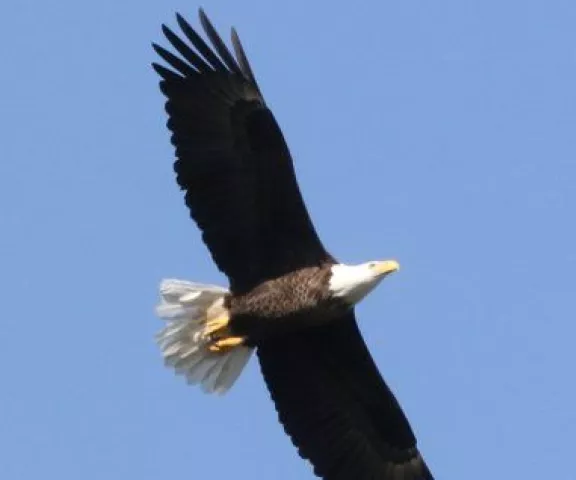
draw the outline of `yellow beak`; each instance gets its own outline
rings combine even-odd
[[[375,272],[379,275],[386,275],[397,271],[401,268],[398,262],[394,260],[388,260],[386,261],[381,261],[376,263],[373,268]]]

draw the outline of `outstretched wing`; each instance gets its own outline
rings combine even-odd
[[[301,455],[312,463],[316,475],[327,480],[434,480],[418,450],[413,432],[397,400],[382,378],[365,344],[357,325],[353,311],[344,317],[328,325],[308,329],[263,343],[258,348],[258,355],[264,377],[279,415],[279,419]]]
[[[218,267],[229,277],[232,289],[237,292],[244,291],[267,279],[276,277],[297,268],[321,264],[330,258],[321,243],[310,219],[298,187],[290,154],[280,129],[271,111],[267,108],[237,34],[232,29],[232,40],[235,56],[229,51],[201,9],[200,20],[212,47],[178,14],[177,21],[185,37],[180,37],[164,25],[163,32],[178,56],[155,44],[155,50],[171,68],[153,64],[154,69],[162,78],[159,86],[167,99],[168,127],[172,132],[172,142],[176,149],[177,159],[174,166],[180,187],[186,191],[186,202]]]

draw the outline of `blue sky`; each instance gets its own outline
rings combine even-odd
[[[396,257],[404,267],[358,307],[361,326],[377,362],[408,413],[428,462],[438,479],[541,478],[571,479],[575,421],[576,229],[576,2],[497,1],[321,2],[239,2],[209,1],[203,6],[221,32],[237,26],[261,86],[289,141],[302,189],[322,238],[333,253],[347,262]],[[100,0],[96,2],[10,0],[1,3],[0,56],[3,65],[0,86],[0,290],[2,299],[0,365],[0,478],[8,480],[57,479],[62,480],[192,478],[301,479],[314,478],[282,432],[254,361],[229,395],[218,400],[189,387],[164,368],[152,337],[161,324],[152,314],[162,276],[223,283],[191,223],[172,174],[172,153],[156,77],[148,65],[154,58],[149,42],[161,40],[160,23],[175,25],[173,13],[180,10],[196,26],[197,3],[179,0],[150,2]]]

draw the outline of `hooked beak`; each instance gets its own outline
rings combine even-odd
[[[382,261],[378,262],[374,265],[373,269],[379,276],[383,276],[397,271],[401,268],[398,262],[394,260],[388,260],[386,261]]]

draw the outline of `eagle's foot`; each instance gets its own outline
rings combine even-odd
[[[239,337],[231,336],[228,326],[230,318],[228,312],[224,312],[218,316],[208,321],[203,333],[210,343],[208,349],[213,352],[224,353],[243,343],[244,341],[244,337]]]
[[[204,334],[208,337],[212,337],[226,335],[226,331],[230,318],[228,312],[225,312],[220,315],[208,321],[204,330]]]
[[[224,353],[244,343],[244,337],[228,337],[217,340],[210,344],[209,350],[213,352]]]

